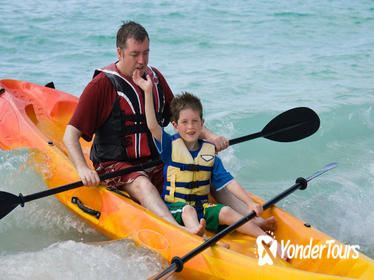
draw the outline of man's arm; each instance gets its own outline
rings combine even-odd
[[[76,168],[81,179],[84,185],[89,186],[93,185],[97,185],[100,183],[100,179],[96,171],[91,169],[88,165],[84,157],[81,146],[79,140],[83,133],[72,125],[67,125],[63,139],[63,141],[67,149],[70,159],[73,163]]]
[[[251,211],[255,211],[258,217],[262,214],[263,210],[262,206],[259,204],[255,203],[249,195],[236,180],[233,180],[228,183],[226,187],[229,191],[246,204],[249,210],[249,212]]]
[[[229,146],[229,140],[224,137],[225,136],[218,135],[214,133],[204,126],[202,131],[201,134],[201,138],[202,138],[214,144],[215,144],[217,152],[221,151],[225,149]]]

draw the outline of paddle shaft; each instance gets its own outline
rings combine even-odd
[[[83,186],[83,182],[82,181],[78,181],[73,183],[47,190],[33,194],[29,195],[23,197],[24,202],[27,202],[44,197],[56,194],[62,192],[66,191]],[[119,176],[122,176],[129,173],[146,169],[152,167],[156,166],[162,163],[162,160],[157,160],[149,162],[143,164],[139,164],[135,166],[128,168],[116,171],[103,174],[99,176],[101,181],[103,181],[107,179]]]
[[[229,233],[233,231],[247,222],[256,216],[256,214],[253,210],[251,213],[226,228],[215,235],[193,250],[182,257],[174,257],[170,266],[165,270],[159,274],[154,277],[153,280],[165,279],[171,275],[175,271],[180,272],[183,268],[183,264],[207,248],[213,245]],[[304,190],[307,186],[307,183],[311,180],[333,168],[334,168],[338,165],[335,163],[329,164],[306,179],[302,178],[301,177],[297,179],[295,184],[272,199],[263,204],[263,209],[265,210],[269,208],[298,189]]]

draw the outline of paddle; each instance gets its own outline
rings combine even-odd
[[[305,107],[297,107],[289,110],[277,116],[267,124],[265,128],[260,132],[234,139],[233,139],[228,142],[232,145],[260,137],[264,137],[270,140],[282,142],[288,142],[300,140],[313,134],[318,130],[320,123],[319,116],[312,110]],[[0,219],[4,217],[20,204],[23,207],[26,202],[66,191],[83,186],[82,181],[76,182],[26,196],[20,194],[17,196],[0,190]],[[144,164],[140,164],[127,169],[120,170],[113,172],[104,174],[99,177],[101,181],[111,178],[124,175],[136,171],[142,170],[161,164],[162,160],[156,160]]]
[[[230,145],[257,138],[262,137],[271,140],[281,142],[290,142],[299,140],[307,137],[311,135],[317,131],[320,125],[320,121],[318,115],[314,111],[309,108],[305,107],[298,107],[289,110],[277,116],[266,125],[264,129],[260,132],[237,138],[230,140]]]
[[[182,257],[175,257],[173,258],[170,266],[160,273],[152,278],[150,279],[154,280],[165,279],[170,276],[174,272],[179,272],[183,270],[183,266],[185,262],[186,262],[210,246],[214,245],[218,241],[226,235],[236,229],[256,216],[256,214],[254,211],[249,214],[223,230],[219,232],[196,248]],[[298,189],[305,190],[309,181],[321,175],[331,169],[336,167],[338,163],[330,163],[306,179],[301,177],[297,178],[296,183],[288,189],[279,194],[275,197],[267,202],[263,205],[263,209],[265,210],[269,208],[273,205],[289,195]]]
[[[51,189],[29,195],[23,196],[20,192],[19,196],[14,195],[0,190],[0,219],[7,215],[10,212],[19,205],[23,208],[25,203],[34,200],[44,197],[59,193],[73,189],[83,186],[83,181],[79,181],[72,183]],[[133,172],[143,170],[160,164],[163,162],[160,160],[157,160],[141,164],[128,168],[116,171],[103,174],[99,176],[101,181],[111,178],[124,175]]]

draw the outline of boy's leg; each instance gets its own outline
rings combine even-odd
[[[204,203],[203,205],[204,211],[204,217],[206,221],[206,229],[210,230],[214,232],[218,232],[219,230],[219,220],[218,218],[221,208],[225,206],[221,204]],[[229,249],[230,245],[225,243],[222,241],[218,241],[217,244],[218,245],[225,248]],[[207,240],[206,236],[204,240]]]
[[[182,219],[185,226],[190,232],[196,234],[200,236],[204,236],[205,230],[206,222],[204,218],[200,219],[200,222],[199,222],[197,213],[195,209],[195,208],[190,205],[186,205],[183,207],[182,214]]]

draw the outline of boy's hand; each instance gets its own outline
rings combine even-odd
[[[149,75],[146,75],[146,80],[140,76],[140,71],[138,70],[134,70],[132,78],[134,83],[137,85],[146,93],[152,92],[152,89],[153,85],[151,79]]]
[[[263,212],[263,207],[259,204],[258,203],[254,203],[248,206],[250,212],[254,211],[256,214],[256,216],[260,216]]]

